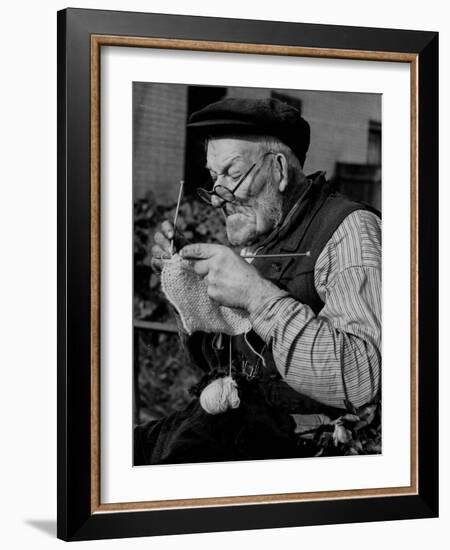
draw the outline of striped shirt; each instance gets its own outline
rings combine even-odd
[[[250,317],[254,331],[267,343],[271,345],[275,363],[283,379],[297,391],[330,406],[346,408],[346,402],[350,402],[355,408],[363,405],[375,398],[380,386],[381,372],[381,222],[377,216],[365,210],[356,210],[345,218],[319,255],[314,268],[314,282],[318,294],[325,305],[316,317],[311,308],[285,293],[262,304]]]

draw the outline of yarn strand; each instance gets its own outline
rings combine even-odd
[[[261,361],[264,368],[266,367],[266,363],[264,357],[256,351],[250,343],[247,337],[247,332],[245,332],[244,335],[244,339],[246,343],[253,353],[257,356],[258,356]]]

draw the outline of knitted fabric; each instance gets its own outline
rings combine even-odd
[[[164,294],[178,312],[184,328],[188,334],[198,331],[213,333],[221,332],[230,335],[237,335],[249,331],[251,327],[247,312],[241,309],[228,307],[221,305],[210,298],[207,292],[207,283],[204,278],[197,274],[188,260],[184,260],[176,253],[170,260],[164,260],[161,276],[161,283]]]

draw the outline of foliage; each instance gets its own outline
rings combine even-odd
[[[298,445],[308,450],[312,456],[329,456],[346,455],[377,454],[381,453],[381,402],[365,406],[332,420],[328,418],[318,428],[298,434]]]
[[[140,422],[161,418],[177,410],[182,410],[192,398],[190,390],[198,381],[202,373],[191,363],[180,345],[178,334],[171,334],[146,331],[141,331],[140,338],[140,367],[139,376]]]

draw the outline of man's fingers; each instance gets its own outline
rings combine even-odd
[[[155,243],[157,243],[162,250],[163,251],[169,252],[170,250],[170,242],[161,232],[157,232],[156,234],[155,232],[154,239]]]
[[[153,259],[159,259],[157,260],[164,259],[168,259],[171,257],[169,252],[161,247],[160,245],[154,245],[151,250]]]
[[[152,268],[157,272],[161,272],[163,267],[163,261],[159,259],[156,258],[152,258],[151,263]]]
[[[161,225],[161,229],[164,235],[168,240],[172,239],[174,235],[174,231],[172,223],[166,220],[164,221],[163,221]]]
[[[172,223],[166,220],[161,223],[161,230],[155,233],[154,238],[155,243],[160,246],[163,251],[170,252],[170,241],[174,235],[174,231]]]
[[[153,269],[158,272],[162,271],[163,265],[163,259],[170,259],[170,253],[161,248],[159,245],[154,245],[151,250],[152,255],[151,264]]]
[[[203,277],[207,275],[209,272],[209,266],[207,261],[205,260],[199,260],[201,261],[197,261],[193,262],[193,268],[195,272],[199,275]]]
[[[207,259],[215,255],[220,252],[224,245],[209,244],[197,243],[196,244],[188,245],[183,248],[180,252],[181,256],[186,259]]]

